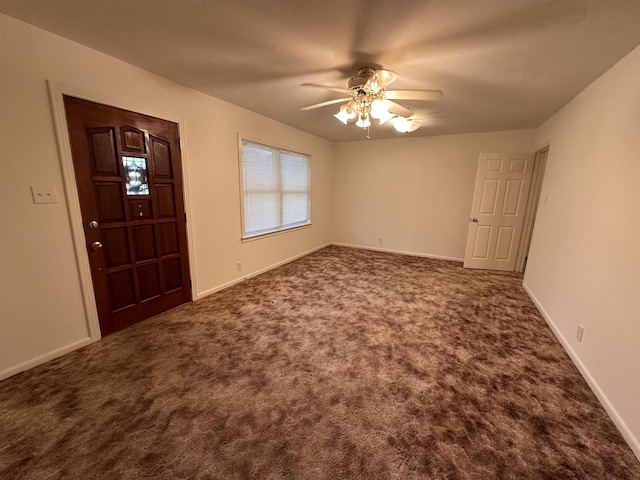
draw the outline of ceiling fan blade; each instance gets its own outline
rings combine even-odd
[[[385,92],[386,94],[386,98],[392,100],[396,99],[401,100],[412,100],[433,101],[437,101],[442,99],[444,95],[441,90],[390,90]]]
[[[304,107],[301,108],[302,111],[310,110],[338,103],[345,102],[351,100],[351,97],[346,97],[344,98],[340,98],[322,102]]]
[[[304,83],[300,86],[318,88],[338,92],[344,94],[347,90],[344,88],[335,87],[326,85],[311,83]]]
[[[404,106],[393,101],[386,99],[389,107],[389,112],[396,115],[399,115],[403,117],[409,117],[414,114],[410,109]]]
[[[392,83],[397,80],[401,76],[397,73],[389,70],[380,69],[376,69],[376,74],[379,86],[384,88]]]
[[[410,133],[420,128],[421,124],[421,123],[414,120],[413,119],[410,123],[407,134],[408,133]]]

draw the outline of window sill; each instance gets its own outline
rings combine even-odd
[[[247,237],[240,238],[242,243],[252,242],[253,241],[283,234],[288,233],[299,230],[308,228],[312,226],[312,223],[307,223],[307,224],[291,227],[286,228],[274,231]]]

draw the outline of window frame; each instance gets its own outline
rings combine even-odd
[[[238,133],[238,158],[239,180],[241,231],[241,242],[248,242],[301,229],[312,227],[312,155],[308,152],[299,149],[287,147],[277,143],[245,135]],[[266,232],[247,235],[245,223],[245,191],[244,186],[245,182],[243,164],[243,140],[270,148],[278,150],[277,152],[292,153],[308,157],[308,187],[307,191],[308,197],[309,218],[307,222],[286,226],[281,225]],[[278,174],[278,204],[282,214],[282,198],[284,193],[281,187],[281,178]],[[276,168],[279,174],[281,166],[279,161]]]

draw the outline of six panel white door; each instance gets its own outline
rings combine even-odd
[[[481,153],[479,159],[465,254],[464,268],[473,268],[512,271],[514,270],[521,235],[533,164],[533,153],[489,154]]]

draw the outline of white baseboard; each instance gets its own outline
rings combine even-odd
[[[610,401],[579,357],[566,338],[560,331],[552,319],[527,285],[523,282],[523,287],[538,309],[556,337],[570,357],[609,416],[612,420],[640,462],[640,442],[629,428],[624,420]]]
[[[2,380],[66,354],[90,344],[96,341],[88,337],[75,342],[60,348],[34,358],[27,361],[0,371],[0,380]],[[196,300],[207,296],[220,290],[222,290],[247,279],[261,274],[314,252],[331,245],[327,243],[286,259],[282,261],[246,275],[242,277],[218,286],[196,295]]]
[[[0,380],[4,379],[54,359],[90,344],[94,342],[93,338],[87,337],[80,340],[60,348],[39,356],[17,365],[11,367],[0,372]]]
[[[233,280],[196,294],[195,300],[199,300],[212,294],[230,287],[243,281],[261,274],[278,267],[296,260],[328,246],[332,244],[327,243],[322,245],[288,258],[284,260],[268,266]]]
[[[336,242],[332,242],[331,245],[352,248],[369,250],[381,252],[399,254],[419,257],[436,259],[460,262],[464,262],[464,258],[451,257],[438,255],[428,254],[406,251],[382,248],[372,247],[368,246],[351,244]]]

